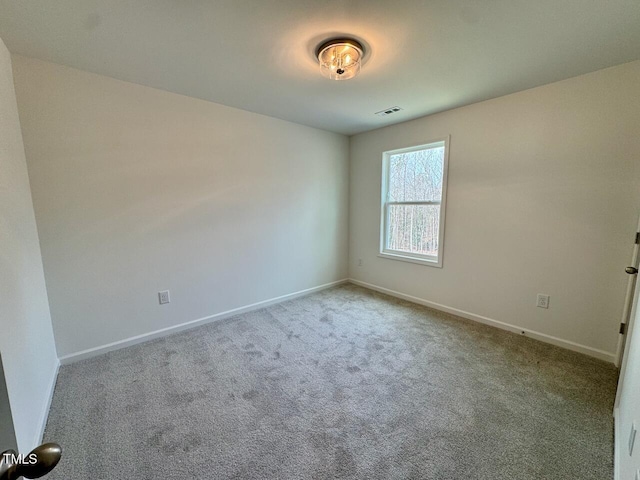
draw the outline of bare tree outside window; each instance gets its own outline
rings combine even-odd
[[[442,227],[441,210],[443,203],[446,173],[446,142],[443,141],[423,146],[389,152],[385,152],[384,159],[383,224],[382,253],[408,255],[432,262],[440,263],[440,255],[442,235],[440,231]]]

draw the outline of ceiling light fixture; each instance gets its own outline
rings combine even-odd
[[[354,77],[360,72],[364,49],[361,43],[353,39],[347,38],[337,38],[339,39],[328,40],[317,47],[316,53],[320,66],[320,70],[323,76],[335,80],[346,80]]]

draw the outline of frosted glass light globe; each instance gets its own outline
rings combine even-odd
[[[334,39],[326,42],[320,45],[317,50],[317,55],[322,75],[333,80],[345,80],[355,77],[360,71],[364,51],[362,45],[357,41],[350,39]]]

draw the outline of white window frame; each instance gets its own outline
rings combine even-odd
[[[441,139],[414,146],[386,151],[382,155],[381,198],[380,225],[380,247],[378,256],[384,258],[409,262],[440,268],[443,267],[444,239],[446,208],[447,186],[449,151],[449,136]],[[397,202],[390,202],[388,198],[389,174],[389,162],[392,155],[407,153],[437,147],[444,146],[442,197],[441,202],[421,201]],[[386,245],[388,223],[388,206],[397,204],[416,205],[440,205],[440,214],[438,244],[438,254],[435,256],[388,249]]]

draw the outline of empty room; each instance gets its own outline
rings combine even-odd
[[[636,0],[459,0],[353,1],[175,0],[124,2],[109,0],[0,0],[0,480],[43,477],[50,480],[193,479],[640,480],[640,281],[640,3]]]

